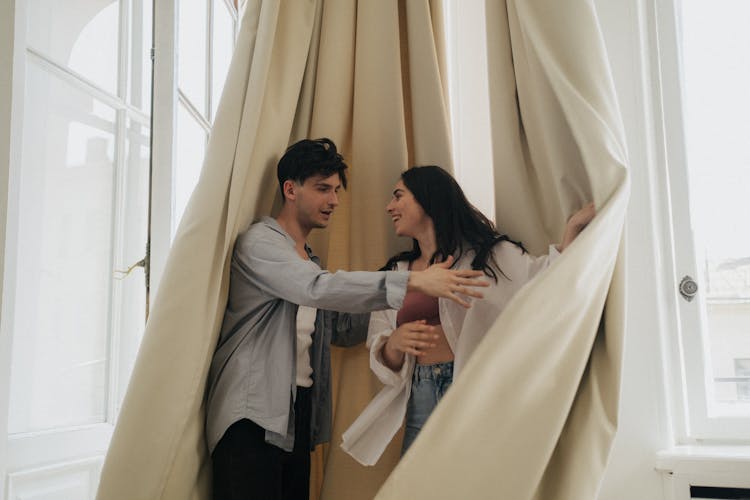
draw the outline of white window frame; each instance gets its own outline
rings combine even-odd
[[[150,267],[150,299],[154,297],[162,277],[175,228],[173,222],[175,209],[174,174],[178,103],[182,104],[209,137],[213,120],[212,111],[213,87],[213,20],[217,2],[224,4],[233,17],[235,23],[234,36],[236,40],[240,14],[230,0],[207,0],[207,21],[205,112],[198,110],[178,86],[178,62],[177,58],[179,6],[177,0],[154,3],[154,25],[160,28],[154,32],[154,65],[152,121],[152,173]],[[169,166],[169,168],[157,168],[160,166]]]
[[[175,161],[175,137],[177,117],[177,1],[154,1],[153,24],[160,29],[153,31],[153,48],[152,110],[151,151],[152,173],[151,181],[150,252],[150,299],[152,303],[165,268],[167,256],[171,245],[173,202],[172,190],[173,178],[172,166]]]
[[[117,82],[117,95],[108,92],[65,66],[26,46],[27,7],[22,0],[10,0],[0,4],[0,71],[5,73],[0,80],[0,203],[9,209],[0,222],[0,292],[2,296],[2,314],[0,318],[0,484],[0,498],[27,493],[13,490],[8,478],[23,478],[26,485],[30,474],[50,474],[54,471],[77,470],[82,463],[91,475],[92,496],[98,476],[98,469],[110,440],[119,409],[120,391],[127,367],[121,360],[117,314],[111,314],[108,351],[106,418],[102,423],[19,434],[8,436],[8,421],[12,352],[12,333],[18,238],[18,185],[20,177],[26,70],[31,58],[56,77],[111,106],[116,111],[118,136],[115,148],[118,177],[125,172],[125,149],[127,118],[138,121],[150,130],[152,163],[150,234],[151,291],[157,290],[171,244],[173,195],[174,139],[178,94],[177,83],[177,11],[179,0],[153,1],[152,21],[159,28],[154,34],[152,55],[155,60],[152,81],[152,125],[149,115],[129,104],[127,73],[122,71]],[[239,15],[231,0],[209,0],[208,7],[207,109],[200,122],[208,132],[210,125],[205,116],[212,118],[213,50],[211,42],[214,9],[227,7],[234,19],[236,39]],[[120,42],[117,68],[127,68],[129,54],[130,0],[120,3]],[[113,227],[114,249],[112,257],[115,270],[128,267],[133,262],[122,262],[122,228],[117,225]],[[123,192],[115,193],[115,211],[121,212]],[[117,287],[113,286],[110,303],[117,304]]]
[[[7,435],[10,391],[10,367],[12,347],[8,318],[13,308],[12,294],[8,291],[13,288],[8,285],[9,273],[5,271],[11,267],[5,265],[6,260],[15,261],[13,245],[6,245],[17,233],[15,226],[17,216],[7,209],[17,205],[18,186],[14,181],[17,177],[21,148],[19,119],[23,111],[23,100],[14,97],[23,91],[23,82],[22,73],[18,68],[25,56],[22,42],[25,38],[25,25],[19,21],[24,18],[24,3],[20,0],[10,0],[0,3],[0,69],[9,69],[0,76],[0,208],[0,213],[8,214],[0,220],[0,297],[2,301],[0,312],[0,495],[5,496],[9,454]]]
[[[672,390],[673,423],[677,444],[714,443],[744,443],[750,440],[750,417],[713,416],[709,414],[709,391],[706,381],[713,375],[706,372],[710,352],[703,333],[707,331],[705,312],[705,294],[700,288],[693,302],[680,297],[678,286],[684,276],[699,277],[690,218],[689,192],[683,100],[684,90],[680,45],[679,0],[655,0],[654,5],[654,20],[651,30],[657,49],[652,54],[652,66],[657,76],[655,86],[655,100],[656,114],[661,120],[656,126],[656,135],[663,143],[662,159],[664,165],[669,198],[663,214],[662,226],[669,229],[663,236],[662,247],[664,282],[671,286],[665,292],[666,302],[671,314],[670,323],[675,334],[670,340],[667,350],[669,354],[667,362]]]
[[[9,20],[13,25],[10,31],[15,37],[12,44],[15,54],[12,64],[14,93],[12,98],[11,129],[11,148],[14,160],[9,163],[8,203],[6,240],[2,243],[7,252],[4,256],[2,333],[8,344],[3,346],[8,363],[3,363],[2,385],[0,406],[3,410],[2,421],[3,440],[5,455],[0,455],[1,481],[5,481],[7,471],[20,471],[37,467],[41,455],[46,462],[65,464],[71,461],[70,450],[75,449],[76,453],[101,459],[109,442],[118,409],[120,379],[124,376],[118,347],[121,341],[116,312],[112,306],[117,299],[119,285],[110,285],[109,309],[108,360],[106,372],[107,393],[105,419],[99,423],[14,434],[9,436],[7,424],[10,378],[12,331],[14,304],[13,292],[16,287],[16,243],[18,239],[18,184],[20,177],[25,78],[26,68],[30,61],[43,67],[48,74],[110,106],[116,112],[115,161],[118,188],[122,186],[122,177],[125,173],[125,127],[128,118],[150,127],[149,116],[127,102],[127,73],[121,71],[117,83],[117,95],[104,90],[83,76],[26,45],[26,11],[23,2],[15,2],[15,17]],[[129,1],[121,1],[119,27],[121,36],[118,57],[118,68],[127,67],[129,55]],[[123,267],[121,248],[123,237],[121,224],[115,222],[113,226],[114,252],[112,256],[114,269]],[[114,221],[122,220],[122,192],[118,190],[114,195]]]
[[[171,242],[174,197],[172,188],[177,101],[184,102],[206,132],[210,132],[210,125],[204,114],[195,109],[177,88],[177,0],[161,2],[154,2],[153,21],[160,29],[154,33],[154,68],[152,102],[153,127],[151,131],[152,150],[151,212],[151,244],[150,251],[151,291],[156,290],[164,269]],[[17,205],[17,180],[19,176],[21,133],[23,126],[23,93],[27,59],[32,58],[62,80],[111,106],[117,112],[118,141],[115,147],[119,176],[123,175],[124,137],[122,133],[128,117],[149,126],[148,116],[127,102],[127,77],[122,71],[118,83],[118,97],[100,88],[83,76],[34,50],[26,47],[25,30],[26,17],[23,2],[10,2],[8,16],[3,18],[9,29],[5,32],[15,41],[7,47],[15,53],[12,69],[14,91],[12,99],[13,113],[7,117],[7,125],[15,137],[7,152],[15,154],[16,160],[8,163],[8,213],[2,224],[8,222],[7,239],[11,244],[3,262],[9,271],[4,276],[3,290],[14,290],[16,279],[13,265],[15,261],[12,241],[17,240],[16,222],[19,214],[13,210]],[[110,337],[109,395],[106,424],[94,424],[113,426],[118,410],[113,391],[118,387],[119,359],[117,348],[119,341],[115,318],[111,318],[113,331]],[[230,0],[210,0],[207,4],[210,13],[207,17],[209,42],[207,63],[206,114],[210,116],[212,93],[212,51],[213,9],[217,8],[217,1],[225,4],[234,19],[236,36],[239,14]],[[122,1],[120,17],[121,34],[118,68],[127,66],[128,49],[129,1]],[[5,296],[3,302],[3,326],[11,324],[13,296]],[[115,248],[120,248],[117,242],[122,240],[121,228],[115,227]],[[115,259],[117,268],[123,267],[133,263],[123,263]],[[7,427],[7,410],[0,423],[5,423],[2,429]],[[118,212],[121,206],[119,194],[115,204]],[[101,429],[91,429],[95,435],[101,435]],[[7,389],[7,383],[2,383],[0,393]],[[1,400],[7,407],[7,396]],[[3,335],[3,340],[10,339],[10,335]],[[4,354],[10,360],[10,351]],[[7,382],[9,375],[1,379]]]

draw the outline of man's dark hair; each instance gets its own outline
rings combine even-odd
[[[336,145],[329,138],[312,139],[304,139],[290,146],[279,161],[277,168],[277,176],[283,200],[285,199],[283,189],[284,182],[290,179],[302,185],[307,178],[317,175],[328,177],[334,174],[338,174],[343,188],[347,187],[346,171],[347,167],[342,156],[337,151]]]

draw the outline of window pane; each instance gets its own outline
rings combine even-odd
[[[750,4],[745,0],[683,0],[683,44],[687,148],[690,183],[691,214],[696,240],[696,252],[702,275],[699,279],[706,305],[707,343],[710,349],[710,375],[709,394],[713,393],[713,414],[750,413],[750,404],[740,396],[735,378],[735,358],[750,358],[750,233],[748,223],[747,195],[750,191],[750,150],[747,146],[750,135],[750,93],[750,33],[746,28],[750,13]]]
[[[207,40],[207,7],[206,0],[180,0],[179,5],[178,28],[178,86],[188,98],[196,109],[200,111],[203,115],[207,117],[206,102],[206,90],[207,68],[206,64]]]
[[[119,19],[119,3],[115,0],[29,0],[27,10],[27,41],[29,46],[65,66],[79,73],[112,94],[117,94]]]
[[[213,44],[212,107],[212,120],[216,113],[234,48],[234,21],[225,3],[221,0],[216,0],[214,13]]]
[[[737,395],[737,399],[745,401],[746,400],[750,400],[750,359],[744,358],[746,359],[735,359],[734,362],[735,375],[737,378],[736,385]]]
[[[51,75],[30,61],[27,67],[22,159],[19,199],[19,228],[13,332],[14,337],[9,431],[13,433],[105,421],[107,391],[106,379],[111,277],[115,111]]]
[[[146,113],[150,114],[151,84],[151,68],[150,49],[152,45],[152,0],[132,0],[130,17],[131,21],[130,72],[128,79],[128,90],[129,102]]]
[[[206,143],[206,133],[202,127],[188,111],[183,104],[179,102],[177,120],[176,160],[174,170],[174,193],[175,205],[172,228],[174,233],[180,221],[188,201],[198,181],[205,151]]]
[[[149,173],[149,132],[148,127],[133,120],[128,120],[125,141],[125,167],[123,183],[123,208],[121,219],[120,252],[117,257],[116,269],[126,269],[143,259],[146,253],[148,230]],[[126,390],[137,352],[144,331],[146,306],[145,274],[143,267],[135,267],[130,274],[115,281],[117,293],[116,316],[114,323],[119,330],[119,345],[120,365],[119,384],[116,404],[118,409]]]

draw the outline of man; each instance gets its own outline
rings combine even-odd
[[[307,499],[309,490],[310,450],[331,437],[330,341],[340,345],[355,345],[366,338],[370,310],[399,309],[408,288],[468,305],[457,293],[481,298],[481,294],[466,287],[486,284],[477,280],[482,272],[449,270],[452,259],[419,272],[344,272],[330,273],[321,269],[305,240],[312,229],[326,227],[338,202],[338,190],[346,185],[346,165],[330,139],[303,140],[290,147],[278,163],[277,173],[284,206],[276,218],[265,217],[237,238],[232,258],[228,304],[208,379],[206,434],[214,466],[214,500],[235,499]],[[431,342],[433,335],[426,325],[422,338],[425,343]]]

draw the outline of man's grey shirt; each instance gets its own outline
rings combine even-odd
[[[371,311],[400,308],[406,291],[408,272],[328,272],[320,268],[318,259],[306,248],[311,260],[302,259],[295,250],[295,242],[273,218],[265,217],[237,238],[231,261],[229,295],[218,344],[210,369],[207,386],[207,412],[206,431],[208,448],[212,452],[227,429],[236,421],[247,418],[266,429],[266,441],[290,452],[294,442],[294,425],[293,404],[296,393],[296,319],[298,304],[318,308],[310,355],[313,374],[311,428],[311,445],[329,441],[331,432],[330,341],[340,345],[353,345],[366,339],[369,314],[343,314],[337,313],[367,313]]]

